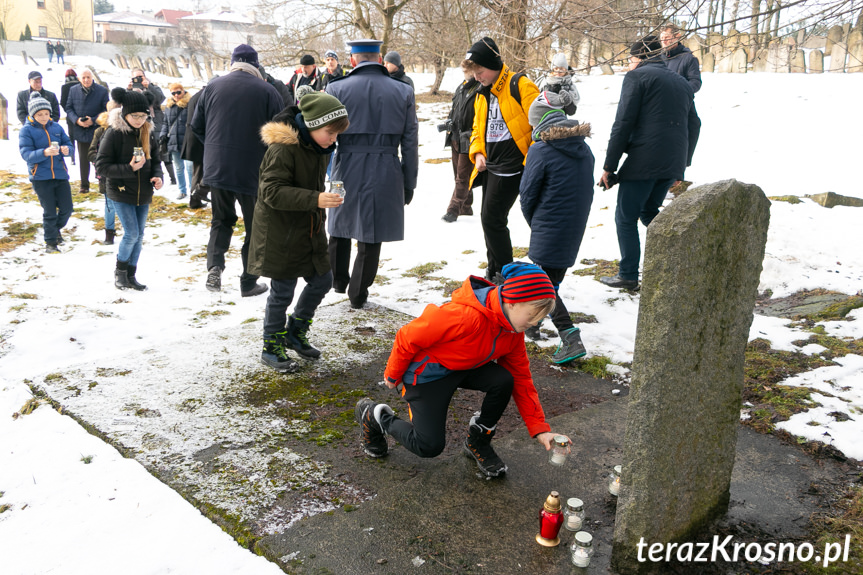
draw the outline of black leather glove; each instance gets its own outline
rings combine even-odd
[[[414,189],[404,188],[404,201],[405,205],[408,205],[412,201],[414,193]]]

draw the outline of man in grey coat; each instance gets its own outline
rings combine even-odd
[[[334,276],[334,291],[348,294],[352,309],[362,308],[368,297],[368,289],[376,277],[382,242],[404,240],[404,208],[412,199],[418,172],[418,127],[414,93],[411,87],[390,77],[381,60],[380,40],[357,40],[350,42],[352,71],[345,76],[332,79],[325,90],[344,104],[351,119],[351,126],[337,138],[337,150],[333,159],[331,180],[344,182],[346,193],[344,204],[337,208],[331,208],[328,219],[329,253]],[[351,239],[357,239],[358,251],[353,270],[349,273]]]

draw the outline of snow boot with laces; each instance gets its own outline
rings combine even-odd
[[[287,337],[286,342],[288,347],[300,354],[309,358],[316,359],[322,354],[319,350],[310,345],[308,337],[308,333],[312,320],[303,319],[298,317],[290,316],[287,327]]]
[[[295,372],[299,369],[299,365],[287,355],[285,348],[285,343],[286,331],[274,334],[264,334],[263,339],[264,344],[261,357],[261,362],[280,373],[291,373]]]
[[[464,443],[464,450],[466,454],[474,459],[481,473],[487,478],[497,477],[505,474],[508,469],[506,465],[497,455],[490,444],[496,430],[496,426],[489,428],[477,423],[479,411],[470,419],[469,434]]]

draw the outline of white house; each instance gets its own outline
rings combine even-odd
[[[129,12],[115,12],[93,16],[94,28],[94,41],[98,43],[119,43],[140,41],[155,45],[165,45],[168,41],[169,32],[176,27],[172,24],[146,15]]]
[[[252,19],[244,15],[227,11],[211,11],[183,17],[178,20],[180,36],[189,48],[209,51],[213,53],[225,56],[229,55],[238,44],[249,44],[253,46],[261,46],[264,42],[264,37],[274,34],[276,29],[275,25],[257,23]]]

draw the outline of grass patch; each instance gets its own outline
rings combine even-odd
[[[745,355],[743,401],[751,403],[750,417],[744,423],[763,433],[769,433],[773,431],[777,422],[787,420],[794,414],[811,408],[817,405],[811,398],[810,388],[781,385],[778,383],[791,376],[825,366],[834,365],[833,361],[817,356],[811,356],[798,352],[792,352],[772,349],[769,341],[758,337],[747,345]]]
[[[579,312],[570,312],[569,314],[572,321],[576,324],[584,324],[599,323],[595,315]]]
[[[210,221],[210,214],[201,210],[193,210],[188,207],[188,204],[180,203],[175,203],[159,195],[154,195],[149,209],[149,217],[154,219],[158,218],[162,218],[193,225],[209,225]],[[235,231],[240,228],[244,229],[241,223],[243,220],[239,220]]]
[[[10,218],[5,218],[0,221],[3,225],[6,235],[0,238],[0,254],[11,251],[31,241],[34,241],[41,226],[39,224],[26,220],[22,222],[16,221]]]
[[[467,255],[469,255],[475,253],[475,250],[471,250],[469,249],[463,251],[462,254]]]
[[[383,286],[388,285],[391,281],[389,277],[382,274],[377,274],[373,282],[373,284]]]
[[[863,339],[841,338],[831,336],[821,333],[815,333],[806,340],[796,340],[792,342],[794,345],[802,347],[811,344],[818,344],[828,349],[821,353],[821,357],[830,360],[850,354],[863,354]]]
[[[450,163],[452,159],[448,158],[430,158],[424,160],[424,163],[431,164],[435,164]]]
[[[590,267],[573,270],[572,275],[591,277],[598,282],[600,277],[607,276],[613,276],[617,274],[619,269],[619,260],[584,259],[579,263]]]
[[[424,103],[450,103],[454,94],[450,92],[439,90],[437,94],[433,94],[429,92],[420,93],[416,94],[415,98],[417,104]]]
[[[806,572],[827,575],[844,575],[850,573],[863,573],[863,557],[861,557],[859,542],[863,539],[863,487],[858,485],[849,487],[830,507],[828,511],[823,513],[817,513],[812,516],[812,531],[816,540],[815,549],[825,549],[828,542],[845,546],[846,536],[850,536],[850,550],[848,562],[837,562],[825,568],[822,563],[802,563]]]
[[[403,277],[414,277],[421,280],[432,279],[428,276],[433,273],[441,270],[447,265],[447,261],[442,261],[438,262],[431,262],[419,265],[411,268],[402,274]]]
[[[231,313],[226,310],[203,310],[196,313],[192,321],[201,321],[211,317],[227,315]]]
[[[798,196],[790,195],[784,195],[782,196],[772,196],[767,198],[773,202],[778,201],[786,202],[792,204],[799,204],[803,202]]]
[[[94,456],[92,455],[82,455],[80,461],[81,461],[85,464],[90,464],[92,461]]]
[[[520,259],[526,257],[528,254],[528,248],[526,247],[513,246],[512,250],[512,254],[514,259]]]
[[[573,360],[569,365],[598,379],[612,380],[613,374],[607,371],[607,366],[612,363],[611,359],[605,356],[592,356],[584,358]]]
[[[832,321],[846,319],[847,314],[855,309],[863,307],[863,295],[854,295],[844,300],[828,306],[822,311],[818,313],[810,315],[809,318],[814,321]]]

